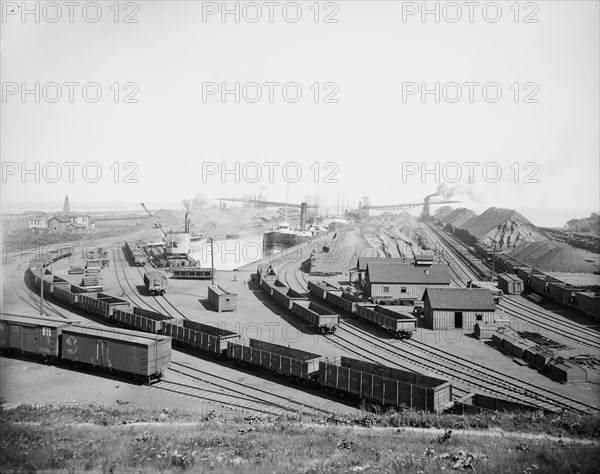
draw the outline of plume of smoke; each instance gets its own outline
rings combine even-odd
[[[195,208],[201,208],[206,207],[209,201],[203,194],[199,194],[192,199],[184,199],[182,202],[187,212],[191,212]]]
[[[480,197],[476,191],[473,185],[469,183],[465,183],[451,186],[446,183],[439,184],[436,192],[433,196],[437,196],[441,197],[445,199],[449,199],[453,198],[457,196],[465,196],[469,197],[472,201],[476,202],[480,202]]]

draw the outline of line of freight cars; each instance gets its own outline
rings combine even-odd
[[[171,338],[137,331],[128,331],[105,327],[92,327],[81,325],[81,321],[3,312],[0,318],[0,348],[5,351],[22,353],[39,357],[44,361],[56,363],[65,362],[90,368],[107,370],[127,376],[141,382],[149,383],[161,379],[170,365],[171,357]]]
[[[147,255],[143,249],[139,244],[135,243],[130,244],[130,243],[126,241],[123,248],[124,254],[126,258],[136,266],[145,266],[148,261]]]
[[[127,302],[109,295],[71,292],[81,290],[76,287],[56,287],[48,278],[55,279],[46,273],[43,284],[41,274],[28,270],[33,286],[45,285],[46,294],[50,297],[77,309],[102,318],[119,326],[130,328],[160,336],[168,336],[173,343],[201,351],[210,355],[232,359],[236,363],[269,370],[297,381],[314,384],[324,390],[348,398],[355,398],[390,407],[397,407],[440,412],[450,407],[452,403],[452,387],[450,382],[433,377],[400,370],[377,364],[371,364],[348,358],[326,359],[319,355],[252,339],[243,342],[240,334],[210,325],[184,320],[179,320],[160,313],[132,306]]]
[[[536,270],[510,256],[496,253],[495,264],[498,269],[506,273],[515,275],[523,281],[526,288],[535,293],[545,297],[561,305],[580,310],[585,314],[596,319],[600,319],[600,295],[597,290],[591,291],[589,287],[575,286]],[[491,263],[492,249],[484,245],[476,244],[475,249],[478,254]],[[600,276],[596,285],[600,287]]]
[[[260,269],[259,276],[261,287],[265,293],[269,296],[280,306],[289,311],[293,315],[304,321],[315,328],[321,333],[325,334],[334,333],[339,327],[339,315],[322,306],[316,304],[287,286],[276,279],[264,279],[260,278]]]
[[[353,316],[363,320],[368,323],[383,329],[398,339],[411,338],[417,327],[417,319],[402,307],[384,306],[380,306],[366,301],[348,292],[344,292],[341,288],[324,281],[317,282],[309,281],[308,286],[310,293],[318,298],[327,302],[333,306],[341,309]]]

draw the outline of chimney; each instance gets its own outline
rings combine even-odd
[[[68,196],[65,196],[63,207],[63,214],[69,214],[70,212],[70,207],[69,200]]]
[[[301,203],[300,220],[300,227],[303,231],[306,227],[307,207],[307,202],[303,202]]]

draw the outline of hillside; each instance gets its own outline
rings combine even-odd
[[[466,208],[462,208],[454,209],[448,206],[444,206],[436,211],[433,216],[434,220],[439,220],[445,225],[449,224],[457,227],[461,227],[467,221],[476,216],[475,212]]]
[[[593,272],[597,270],[597,266],[592,262],[586,260],[583,253],[564,243],[547,241],[539,242],[523,242],[507,254],[532,267],[542,271],[577,272]]]
[[[528,242],[547,241],[549,238],[527,219],[515,210],[491,207],[480,215],[474,216],[456,227],[464,229],[479,240],[489,245],[497,244],[499,249],[508,249],[513,248],[523,242]]]
[[[351,265],[356,265],[357,256],[374,256],[395,258],[405,256],[412,258],[414,249],[419,248],[419,243],[425,242],[420,230],[420,224],[416,218],[406,213],[398,214],[387,213],[372,217],[366,222],[345,227],[335,233],[332,242],[329,246],[330,251],[326,253],[319,253],[316,264],[312,267],[312,272],[335,273],[333,272],[345,273]]]
[[[589,218],[576,219],[572,219],[566,223],[565,227],[574,232],[593,235],[600,236],[600,215],[596,213],[592,213]]]

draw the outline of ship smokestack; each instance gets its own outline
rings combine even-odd
[[[307,209],[307,205],[306,201],[301,203],[300,220],[300,227],[303,231],[306,227]]]

